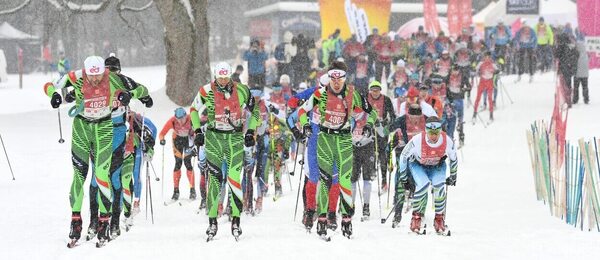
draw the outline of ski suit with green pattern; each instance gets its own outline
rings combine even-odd
[[[71,146],[74,175],[70,191],[70,202],[73,214],[81,212],[81,208],[83,196],[83,187],[89,167],[89,159],[93,162],[96,181],[100,191],[97,196],[101,215],[107,215],[111,211],[112,195],[110,173],[113,150],[112,144],[113,134],[113,124],[111,117],[113,110],[119,107],[121,103],[116,99],[121,91],[128,91],[120,77],[116,74],[106,70],[102,81],[96,86],[92,86],[88,81],[85,73],[73,83],[77,111],[73,121],[72,132],[72,142]],[[147,95],[145,89],[139,88],[130,92],[132,99]],[[46,84],[45,91],[49,98],[57,91],[53,84]]]
[[[205,149],[209,176],[207,202],[208,214],[209,218],[217,218],[221,187],[226,177],[230,192],[230,204],[232,208],[232,217],[239,217],[242,209],[242,202],[243,194],[241,184],[241,171],[243,167],[244,155],[244,133],[243,133],[245,117],[243,113],[244,108],[252,114],[247,122],[246,129],[254,131],[260,120],[258,106],[255,106],[255,100],[250,94],[248,87],[240,83],[232,81],[224,88],[219,86],[214,82],[201,87],[193,102],[190,112],[192,122],[192,126],[195,131],[201,127],[200,115],[205,109],[208,115],[205,136]]]
[[[320,174],[320,180],[318,190],[318,211],[319,217],[326,217],[328,210],[329,196],[334,172],[338,174],[341,193],[341,212],[343,218],[351,218],[354,213],[354,206],[352,201],[351,178],[353,167],[353,151],[350,116],[363,112],[368,114],[367,123],[372,127],[377,118],[377,113],[361,95],[351,86],[345,86],[340,95],[336,94],[328,87],[322,87],[313,93],[311,97],[300,107],[299,112],[300,123],[304,126],[310,124],[306,113],[316,108],[320,116],[317,146],[317,157]]]

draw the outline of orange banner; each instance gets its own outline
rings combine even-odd
[[[322,38],[327,39],[336,29],[340,29],[340,36],[343,40],[349,38],[352,34],[356,34],[358,40],[362,42],[371,32],[374,27],[378,28],[380,33],[388,32],[389,28],[389,24],[392,0],[321,0],[319,2],[321,21],[321,26]]]

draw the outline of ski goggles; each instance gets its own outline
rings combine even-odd
[[[406,99],[407,103],[413,104],[417,103],[418,99],[418,97],[407,97]]]
[[[426,123],[425,128],[426,126],[426,132],[432,134],[438,134],[441,132],[442,124],[441,122],[428,122],[430,123]]]
[[[262,96],[262,90],[258,89],[251,89],[250,91],[253,97],[258,97]]]
[[[334,70],[329,70],[328,73],[327,73],[330,79],[341,79],[346,77],[346,72],[342,70],[336,69],[332,69]]]
[[[443,83],[443,79],[439,78],[432,78],[431,81],[432,85],[433,84],[439,85]]]

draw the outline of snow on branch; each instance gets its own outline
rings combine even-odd
[[[11,9],[5,10],[0,11],[0,15],[4,15],[14,13],[18,11],[28,5],[31,1],[32,0],[25,0],[22,4],[16,7]]]
[[[150,0],[147,4],[143,6],[138,8],[139,7],[134,7],[123,5],[120,6],[120,10],[129,11],[138,12],[143,11],[147,9],[152,6],[153,2],[154,1]]]
[[[96,4],[80,4],[74,3],[71,1],[66,0],[62,0],[63,4],[60,6],[66,6],[69,10],[73,11],[82,12],[100,12],[104,10],[108,5],[110,2],[110,0],[102,0],[100,3]],[[55,0],[46,0],[50,2],[55,2]]]

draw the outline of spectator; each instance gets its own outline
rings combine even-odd
[[[348,78],[354,78],[356,70],[356,61],[359,55],[365,54],[365,50],[362,44],[356,40],[356,35],[352,34],[351,38],[347,40],[344,46],[343,52],[343,56],[348,66]]]
[[[379,32],[377,27],[373,27],[372,32],[372,34],[368,35],[364,43],[364,46],[366,50],[367,54],[368,67],[373,69],[373,65],[376,60],[377,56],[377,54],[375,48],[379,43],[381,39]],[[371,77],[371,74],[368,76]]]
[[[562,76],[564,87],[565,98],[567,102],[569,109],[571,106],[572,79],[577,71],[578,59],[579,54],[575,46],[571,41],[570,34],[563,32],[558,37],[557,44],[556,57],[558,60],[558,74]]]
[[[268,56],[264,50],[260,48],[258,40],[252,40],[249,50],[245,51],[243,58],[248,62],[248,85],[251,89],[256,88],[263,90],[266,83],[265,79],[266,69],[266,65],[265,63],[268,58]]]
[[[240,75],[243,73],[244,69],[242,65],[237,65],[237,66],[234,73],[232,75],[231,79],[236,82],[240,82],[241,83]]]
[[[589,69],[589,57],[586,49],[584,35],[576,29],[577,39],[577,49],[579,54],[576,73],[574,83],[573,104],[577,104],[579,99],[579,85],[582,84],[582,93],[585,105],[589,103],[588,83]]]
[[[278,45],[275,49],[274,54],[275,58],[277,61],[277,74],[279,78],[284,74],[290,75],[291,78],[294,78],[294,75],[292,65],[292,61],[293,57],[297,55],[297,48],[293,40],[293,36],[292,32],[286,31],[283,36],[283,42]]]
[[[71,70],[70,62],[69,61],[65,56],[64,52],[62,51],[60,51],[59,56],[60,58],[57,63],[57,70],[59,74],[60,78],[61,78]]]
[[[292,65],[294,72],[293,85],[297,87],[301,81],[307,80],[309,72],[311,68],[311,60],[308,51],[315,48],[315,44],[313,39],[307,38],[302,34],[298,34],[298,36],[291,42],[297,46],[297,51],[296,55],[292,59]]]

